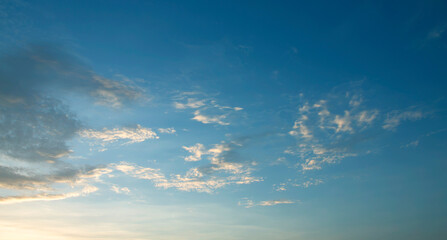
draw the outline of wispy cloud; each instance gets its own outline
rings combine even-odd
[[[190,93],[186,94],[181,94],[176,97],[176,101],[174,103],[174,107],[177,109],[194,109],[193,113],[194,117],[191,119],[205,124],[230,125],[230,122],[226,120],[229,115],[233,112],[240,111],[244,109],[240,107],[234,107],[219,105],[215,100],[210,98],[206,98],[200,99],[191,97],[191,95],[195,95],[198,93]]]
[[[104,146],[109,143],[111,143],[119,141],[123,141],[122,145],[142,142],[151,139],[157,139],[159,138],[156,132],[149,128],[145,128],[139,125],[135,127],[130,127],[109,129],[105,128],[101,131],[90,129],[84,129],[79,131],[79,135],[84,138],[93,139],[97,141],[94,143]]]
[[[175,108],[180,109],[194,108],[193,109],[199,108],[205,106],[205,101],[207,100],[198,100],[194,98],[187,98],[186,102],[185,103],[175,102],[174,103]]]
[[[416,140],[412,141],[409,143],[402,146],[402,148],[417,147],[419,144],[419,140]]]
[[[132,82],[123,82],[115,80],[108,79],[98,75],[93,75],[92,78],[95,82],[99,83],[100,87],[93,91],[91,95],[97,98],[96,103],[101,105],[110,106],[116,108],[121,108],[125,101],[134,101],[140,99],[149,99],[144,96],[144,90],[138,87]]]
[[[442,36],[445,31],[447,27],[447,25],[441,25],[443,26],[439,26],[430,31],[427,36],[427,39],[430,40],[436,39],[442,37]]]
[[[288,190],[287,189],[287,184],[285,183],[281,183],[277,185],[278,184],[275,184],[273,186],[274,190],[279,192],[284,191]]]
[[[264,206],[262,207],[268,206],[272,206],[286,204],[293,204],[297,202],[290,200],[269,200],[265,201],[255,202],[253,200],[247,199],[246,198],[241,201],[238,202],[238,205],[247,208],[251,208],[257,206]]]
[[[311,187],[309,186],[314,186],[322,184],[324,181],[321,179],[314,179],[312,178],[308,180],[300,183],[294,183],[293,186],[301,187],[306,188]]]
[[[285,191],[290,187],[296,187],[307,188],[311,186],[315,186],[323,183],[325,182],[321,179],[315,178],[306,178],[308,179],[300,180],[296,180],[298,179],[292,180],[293,179],[288,179],[288,181],[282,183],[276,184],[273,185],[274,190],[279,192],[284,191]]]
[[[230,125],[230,123],[222,121],[228,116],[224,115],[219,115],[209,116],[202,114],[199,110],[195,110],[197,111],[194,111],[194,116],[192,119],[205,124],[216,123],[220,125]]]
[[[391,112],[387,114],[387,118],[386,118],[382,127],[387,130],[394,130],[404,121],[413,121],[422,119],[422,118],[426,116],[420,111],[397,111],[397,110]]]
[[[379,111],[377,110],[364,110],[366,111],[362,111],[355,117],[358,119],[356,119],[360,125],[365,124],[365,125],[369,125],[373,123],[373,122],[377,117],[379,113]]]
[[[334,121],[334,122],[336,126],[336,132],[345,132],[347,131],[352,132],[353,130],[351,126],[351,121],[350,112],[348,111],[344,111],[344,116],[336,115]]]
[[[5,94],[27,99],[37,93],[42,95],[42,89],[50,87],[60,92],[73,92],[81,94],[87,94],[94,99],[96,103],[116,108],[122,107],[125,104],[141,99],[147,99],[144,90],[127,78],[119,77],[124,80],[114,80],[100,75],[96,73],[76,56],[56,45],[31,45],[1,59],[1,65],[5,66],[1,73],[2,77],[1,84]]]
[[[176,130],[173,128],[160,128],[158,129],[159,133],[166,134],[172,134],[176,133]]]
[[[8,204],[24,202],[35,201],[49,201],[60,200],[75,197],[84,196],[97,191],[98,189],[97,187],[88,185],[82,188],[82,189],[78,191],[59,194],[52,194],[44,193],[32,195],[26,196],[28,195],[20,196],[14,196],[0,197],[0,204]]]

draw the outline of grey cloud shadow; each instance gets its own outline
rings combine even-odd
[[[75,92],[90,98],[94,101],[113,107],[118,107],[136,99],[141,96],[142,91],[136,87],[102,77],[96,73],[78,57],[65,49],[61,46],[53,44],[34,44],[21,49],[15,49],[0,57],[0,163],[7,165],[16,161],[31,165],[36,169],[28,168],[15,168],[0,165],[0,187],[5,186],[30,189],[34,186],[50,185],[52,183],[74,181],[80,171],[86,171],[61,161],[62,157],[71,153],[67,142],[77,135],[83,125],[66,104],[50,95],[50,91]],[[53,169],[50,174],[39,174],[39,167]]]

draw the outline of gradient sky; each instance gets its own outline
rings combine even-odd
[[[86,239],[177,240],[358,239],[447,239],[447,31],[447,3],[443,1],[83,1],[50,1],[0,0],[0,240],[35,239],[82,240]]]

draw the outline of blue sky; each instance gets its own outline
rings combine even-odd
[[[447,148],[446,80],[447,74],[447,5],[442,1],[167,1],[0,1],[0,238],[6,239],[285,239],[444,239],[447,234],[447,179],[445,175]]]

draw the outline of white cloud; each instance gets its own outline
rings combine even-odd
[[[196,145],[189,147],[183,146],[183,150],[184,149],[189,152],[193,154],[185,158],[185,161],[200,161],[202,157],[203,154],[205,154],[205,149],[203,144],[197,143]]]
[[[336,125],[336,132],[345,132],[347,131],[352,132],[353,130],[351,126],[351,123],[350,112],[346,110],[344,113],[344,116],[342,117],[338,115],[335,116],[334,122]]]
[[[230,125],[230,123],[222,121],[222,120],[226,118],[226,115],[222,115],[208,116],[203,114],[198,110],[197,109],[194,113],[194,117],[192,119],[203,123],[205,124],[216,123],[220,125]]]

